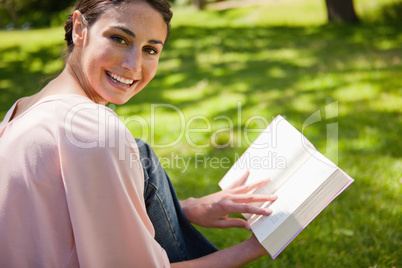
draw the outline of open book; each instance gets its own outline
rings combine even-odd
[[[253,191],[254,193],[265,194],[278,194],[278,199],[274,202],[261,203],[256,205],[272,208],[273,212],[270,216],[244,215],[248,220],[255,235],[271,256],[274,259],[330,202],[353,182],[351,178],[317,150],[313,146],[302,134],[282,117],[277,116],[235,163],[218,184],[223,189],[228,187],[243,174],[248,170],[250,171],[246,184],[270,178],[271,182]]]

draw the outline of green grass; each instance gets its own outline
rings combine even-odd
[[[198,197],[218,190],[217,183],[237,157],[276,114],[282,114],[300,130],[308,117],[318,110],[324,117],[331,112],[339,114],[335,118],[316,123],[304,129],[304,133],[315,145],[355,179],[354,183],[320,214],[274,261],[266,257],[246,267],[401,267],[402,231],[402,141],[402,33],[398,24],[387,19],[392,1],[355,1],[357,12],[363,21],[361,25],[326,25],[324,1],[278,1],[270,5],[222,11],[210,10],[199,12],[191,8],[176,8],[171,37],[163,53],[157,76],[146,89],[126,104],[114,108],[136,137],[141,137],[151,143],[167,169],[181,198],[192,196]],[[40,89],[43,79],[55,74],[62,65],[59,55],[64,46],[62,27],[24,32],[0,32],[0,118],[16,99],[33,93]],[[250,234],[242,229],[216,230],[200,228],[203,233],[220,248],[231,246],[247,238]],[[326,139],[326,128],[328,123],[338,123],[338,142]],[[186,170],[181,160],[190,161]],[[325,152],[327,148],[339,150]],[[214,161],[220,160],[221,167]]]

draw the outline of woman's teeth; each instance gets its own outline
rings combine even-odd
[[[134,80],[125,79],[109,72],[106,73],[112,78],[112,79],[125,85],[130,86],[134,83]]]

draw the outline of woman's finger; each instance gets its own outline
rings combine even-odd
[[[251,203],[262,202],[266,202],[270,201],[271,202],[275,201],[278,197],[277,195],[272,195],[252,194],[233,194],[235,195],[230,195],[230,197],[228,199],[234,203],[246,203],[244,204]]]
[[[265,208],[255,206],[248,204],[233,204],[230,208],[230,213],[228,214],[240,213],[245,214],[243,213],[252,214],[262,215],[266,216],[271,214],[272,213],[272,209],[263,207]]]
[[[227,218],[219,221],[218,226],[218,228],[224,229],[229,228],[244,228],[250,231],[251,230],[250,226],[247,221],[244,220],[239,218]]]
[[[229,191],[232,193],[247,193],[253,190],[266,184],[270,181],[269,177],[268,179],[260,180],[262,181],[255,182],[249,185],[245,185],[230,189]]]

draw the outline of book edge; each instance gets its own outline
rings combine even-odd
[[[336,197],[337,197],[347,188],[354,182],[354,179],[352,178],[339,168],[339,169],[342,173],[346,174],[349,179],[349,182],[342,188],[338,191],[338,193],[333,196],[323,207],[319,209],[315,215],[309,219],[305,225],[301,227],[299,231],[275,254],[273,255],[267,251],[273,260],[274,259],[292,242],[308,225],[325,209]]]

